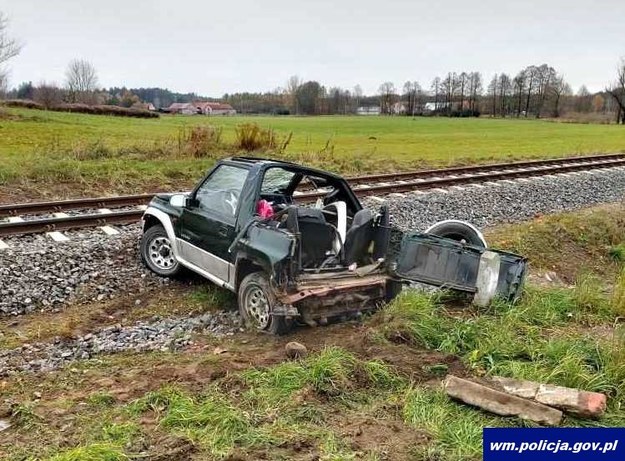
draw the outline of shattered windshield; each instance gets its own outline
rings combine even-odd
[[[278,167],[268,169],[265,173],[261,189],[261,194],[271,194],[284,192],[284,191],[289,185],[296,174],[279,167]]]

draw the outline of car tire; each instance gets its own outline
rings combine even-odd
[[[175,258],[172,248],[172,244],[164,228],[160,225],[155,225],[146,230],[142,236],[140,244],[140,251],[142,260],[149,269],[156,274],[163,277],[172,277],[180,273],[181,269],[181,265]]]
[[[430,227],[425,233],[457,241],[463,241],[468,244],[483,248],[487,247],[486,241],[480,232],[476,228],[469,224],[461,221],[442,221]]]
[[[238,294],[238,298],[239,312],[246,327],[269,333],[276,335],[282,335],[287,333],[291,328],[293,323],[291,319],[287,319],[283,316],[273,315],[272,311],[277,302],[275,295],[271,289],[267,275],[263,272],[254,272],[246,276],[239,285]]]

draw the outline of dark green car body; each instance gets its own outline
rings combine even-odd
[[[220,161],[191,192],[184,194],[161,194],[154,197],[144,215],[144,232],[155,226],[163,226],[176,262],[202,275],[219,285],[236,292],[247,275],[262,272],[269,282],[274,300],[271,315],[298,318],[312,324],[332,317],[375,307],[395,294],[399,283],[408,280],[422,280],[434,285],[445,286],[450,272],[443,274],[443,278],[429,276],[421,270],[406,270],[428,266],[427,271],[434,273],[441,251],[460,254],[456,259],[463,268],[460,282],[455,284],[456,290],[477,292],[479,269],[476,265],[485,249],[445,240],[433,250],[431,236],[426,243],[431,247],[418,249],[424,260],[407,262],[389,257],[389,215],[384,207],[375,215],[364,209],[346,180],[338,175],[286,162],[254,158],[236,157]],[[512,274],[502,274],[517,285],[505,287],[505,296],[518,295],[524,272],[524,261],[520,256]],[[312,207],[309,199],[302,199],[312,190],[321,191],[323,198]],[[261,201],[270,204],[272,212],[269,216],[262,216]],[[471,267],[463,266],[466,254],[472,254]],[[421,245],[413,233],[409,245]],[[401,276],[396,270],[397,266],[404,269]]]

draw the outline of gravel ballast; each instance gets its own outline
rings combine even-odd
[[[66,242],[56,242],[44,234],[14,237],[4,240],[10,249],[0,250],[0,315],[19,315],[36,311],[52,311],[70,302],[82,302],[99,301],[113,297],[118,293],[139,290],[152,286],[162,286],[171,282],[167,279],[156,277],[140,263],[138,253],[139,225],[125,226],[119,235],[108,236],[98,229],[67,233],[71,240]]]
[[[528,220],[539,215],[574,210],[589,206],[620,201],[625,197],[625,167],[606,170],[596,170],[592,173],[581,173],[543,177],[466,186],[461,188],[453,187],[444,192],[429,191],[384,197],[389,206],[394,224],[404,230],[424,230],[439,221],[450,219],[468,221],[480,228]],[[379,208],[382,202],[375,199],[365,198],[363,204],[374,209]]]
[[[66,242],[55,242],[45,235],[22,236],[4,239],[10,249],[0,250],[0,315],[11,316],[43,311],[54,311],[69,303],[84,303],[86,309],[90,303],[145,290],[164,287],[172,282],[155,276],[143,267],[139,257],[138,246],[141,230],[139,225],[120,227],[120,235],[109,236],[96,229],[67,232],[70,240]],[[436,191],[387,196],[382,199],[367,198],[363,200],[365,206],[376,209],[384,202],[389,204],[394,223],[403,230],[424,230],[435,222],[447,219],[458,219],[468,221],[482,228],[500,224],[527,220],[541,214],[573,210],[597,204],[621,201],[625,196],[625,169],[617,168],[608,170],[598,170],[591,174],[582,173],[495,183]],[[105,328],[76,339],[24,345],[18,348],[0,352],[0,375],[23,371],[45,371],[55,369],[75,360],[89,359],[98,355],[127,351],[174,350],[190,345],[193,331],[219,335],[232,334],[240,328],[237,313],[218,313],[186,318],[159,319],[128,326],[119,325]]]
[[[48,311],[61,308],[67,303],[100,301],[134,290],[140,291],[149,287],[167,285],[171,281],[152,275],[140,262],[138,248],[140,225],[123,226],[120,235],[108,236],[97,229],[66,233],[71,239],[66,242],[55,242],[45,235],[22,236],[4,239],[10,248],[0,251],[0,315],[19,315],[41,310]],[[394,223],[403,230],[423,230],[440,220],[455,219],[468,221],[480,228],[530,219],[536,215],[577,209],[596,204],[620,201],[625,195],[625,168],[595,170],[593,174],[580,173],[511,181],[502,181],[492,184],[448,189],[444,192],[434,191],[387,196],[382,199],[389,204]],[[364,198],[364,205],[377,210],[381,204],[380,199]]]
[[[57,339],[49,343],[24,344],[20,347],[0,352],[0,376],[5,376],[18,372],[42,372],[54,370],[75,360],[85,360],[93,358],[100,354],[111,354],[123,352],[172,351],[192,345],[192,333],[209,334],[218,337],[231,335],[240,330],[238,312],[220,312],[215,314],[209,313],[193,317],[179,318],[155,319],[151,322],[140,322],[131,326],[114,325],[72,340]]]

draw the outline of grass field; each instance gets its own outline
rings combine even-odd
[[[0,437],[0,458],[15,461],[236,460],[406,461],[419,460],[476,461],[482,458],[482,427],[526,427],[534,424],[514,418],[499,417],[453,401],[440,390],[440,381],[448,373],[474,379],[497,375],[533,380],[605,393],[609,400],[606,414],[600,420],[585,420],[566,415],[563,426],[618,427],[625,425],[625,324],[625,255],[622,225],[625,209],[621,204],[562,214],[492,230],[488,240],[510,249],[523,249],[529,257],[535,278],[547,269],[575,283],[529,283],[519,304],[499,302],[485,309],[451,303],[442,295],[408,292],[362,322],[337,324],[321,328],[299,328],[286,338],[246,332],[219,339],[198,333],[193,346],[181,351],[101,355],[91,360],[77,360],[58,371],[37,374],[21,373],[0,379],[0,416],[14,425]],[[0,338],[7,338],[6,348],[72,336],[121,322],[128,322],[178,309],[179,313],[235,306],[214,286],[171,284],[138,308],[132,303],[80,304],[50,315],[34,312],[25,317],[0,319]],[[306,359],[287,361],[283,346],[292,339],[305,343],[311,352]],[[546,231],[547,227],[559,229],[557,243]],[[557,267],[563,254],[576,262]],[[598,273],[595,268],[598,258],[604,262]]]
[[[159,119],[134,119],[18,109],[2,109],[0,116],[0,182],[37,193],[32,183],[52,185],[56,192],[63,194],[63,184],[74,195],[95,190],[131,191],[151,188],[162,189],[188,187],[218,156],[239,153],[235,143],[235,127],[242,123],[252,122],[274,130],[280,143],[291,137],[286,149],[277,155],[298,161],[316,164],[348,174],[364,171],[387,171],[392,169],[508,160],[514,158],[547,157],[625,150],[625,130],[620,126],[558,123],[530,120],[457,119],[393,117],[239,117],[219,118],[164,116]],[[219,140],[205,147],[201,159],[187,153],[188,133],[191,128],[211,125],[221,132]]]

